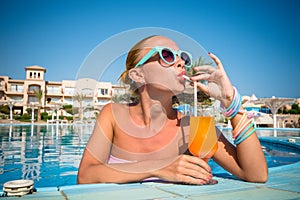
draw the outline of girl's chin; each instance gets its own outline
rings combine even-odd
[[[185,85],[184,84],[182,85],[181,86],[176,88],[176,89],[173,90],[173,93],[176,95],[182,93],[185,89]]]

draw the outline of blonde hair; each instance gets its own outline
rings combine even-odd
[[[145,42],[151,38],[152,38],[158,35],[153,35],[143,39],[137,43],[132,47],[128,53],[126,60],[126,68],[119,77],[119,79],[122,83],[130,86],[129,90],[132,92],[133,96],[137,96],[137,87],[135,83],[130,78],[128,74],[129,70],[135,67],[136,64],[138,63],[139,59],[138,60],[141,50],[143,49]]]

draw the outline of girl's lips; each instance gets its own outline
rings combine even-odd
[[[183,79],[190,81],[190,79],[186,74],[185,72],[181,72],[183,73],[179,73],[178,76],[179,78],[185,80]]]
[[[191,81],[189,77],[185,75],[182,75],[182,78],[186,79],[187,81]]]
[[[179,78],[181,82],[185,82],[185,80],[191,81],[190,80],[188,76],[186,76],[186,73],[181,73],[183,74],[178,74],[178,78]]]
[[[186,75],[186,72],[185,71],[178,73],[178,77],[183,77],[181,76]]]

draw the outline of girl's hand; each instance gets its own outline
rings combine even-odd
[[[197,82],[197,87],[201,90],[206,94],[220,101],[224,107],[228,107],[230,105],[234,95],[234,90],[232,85],[225,71],[221,62],[218,57],[211,53],[209,53],[210,56],[214,61],[218,67],[214,67],[209,65],[204,65],[192,68],[197,72],[194,76],[190,77],[190,80],[194,82],[195,81],[204,80],[208,82],[208,84],[206,85],[200,82]]]
[[[199,158],[193,156],[187,155],[180,155],[174,162],[167,166],[159,170],[155,176],[171,182],[177,182],[189,184],[195,184],[200,185],[205,184],[212,180],[212,177],[211,170],[208,164],[203,160]]]

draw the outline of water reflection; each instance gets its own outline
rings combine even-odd
[[[92,131],[93,125],[79,125],[75,126],[71,125],[35,125],[22,126],[10,125],[4,126],[0,126],[0,185],[3,185],[5,182],[16,179],[30,179],[35,181],[35,185],[40,186],[54,186],[70,184],[70,179],[75,185],[77,171],[85,145]],[[61,179],[62,175],[67,179]]]
[[[9,138],[11,138],[12,132],[12,125],[10,125],[9,128]]]
[[[300,129],[298,128],[279,128],[275,129],[271,128],[257,128],[257,130],[256,132],[259,137],[300,137]],[[221,127],[219,127],[219,128],[226,137],[227,137],[230,141],[232,137],[231,133],[232,129]]]

